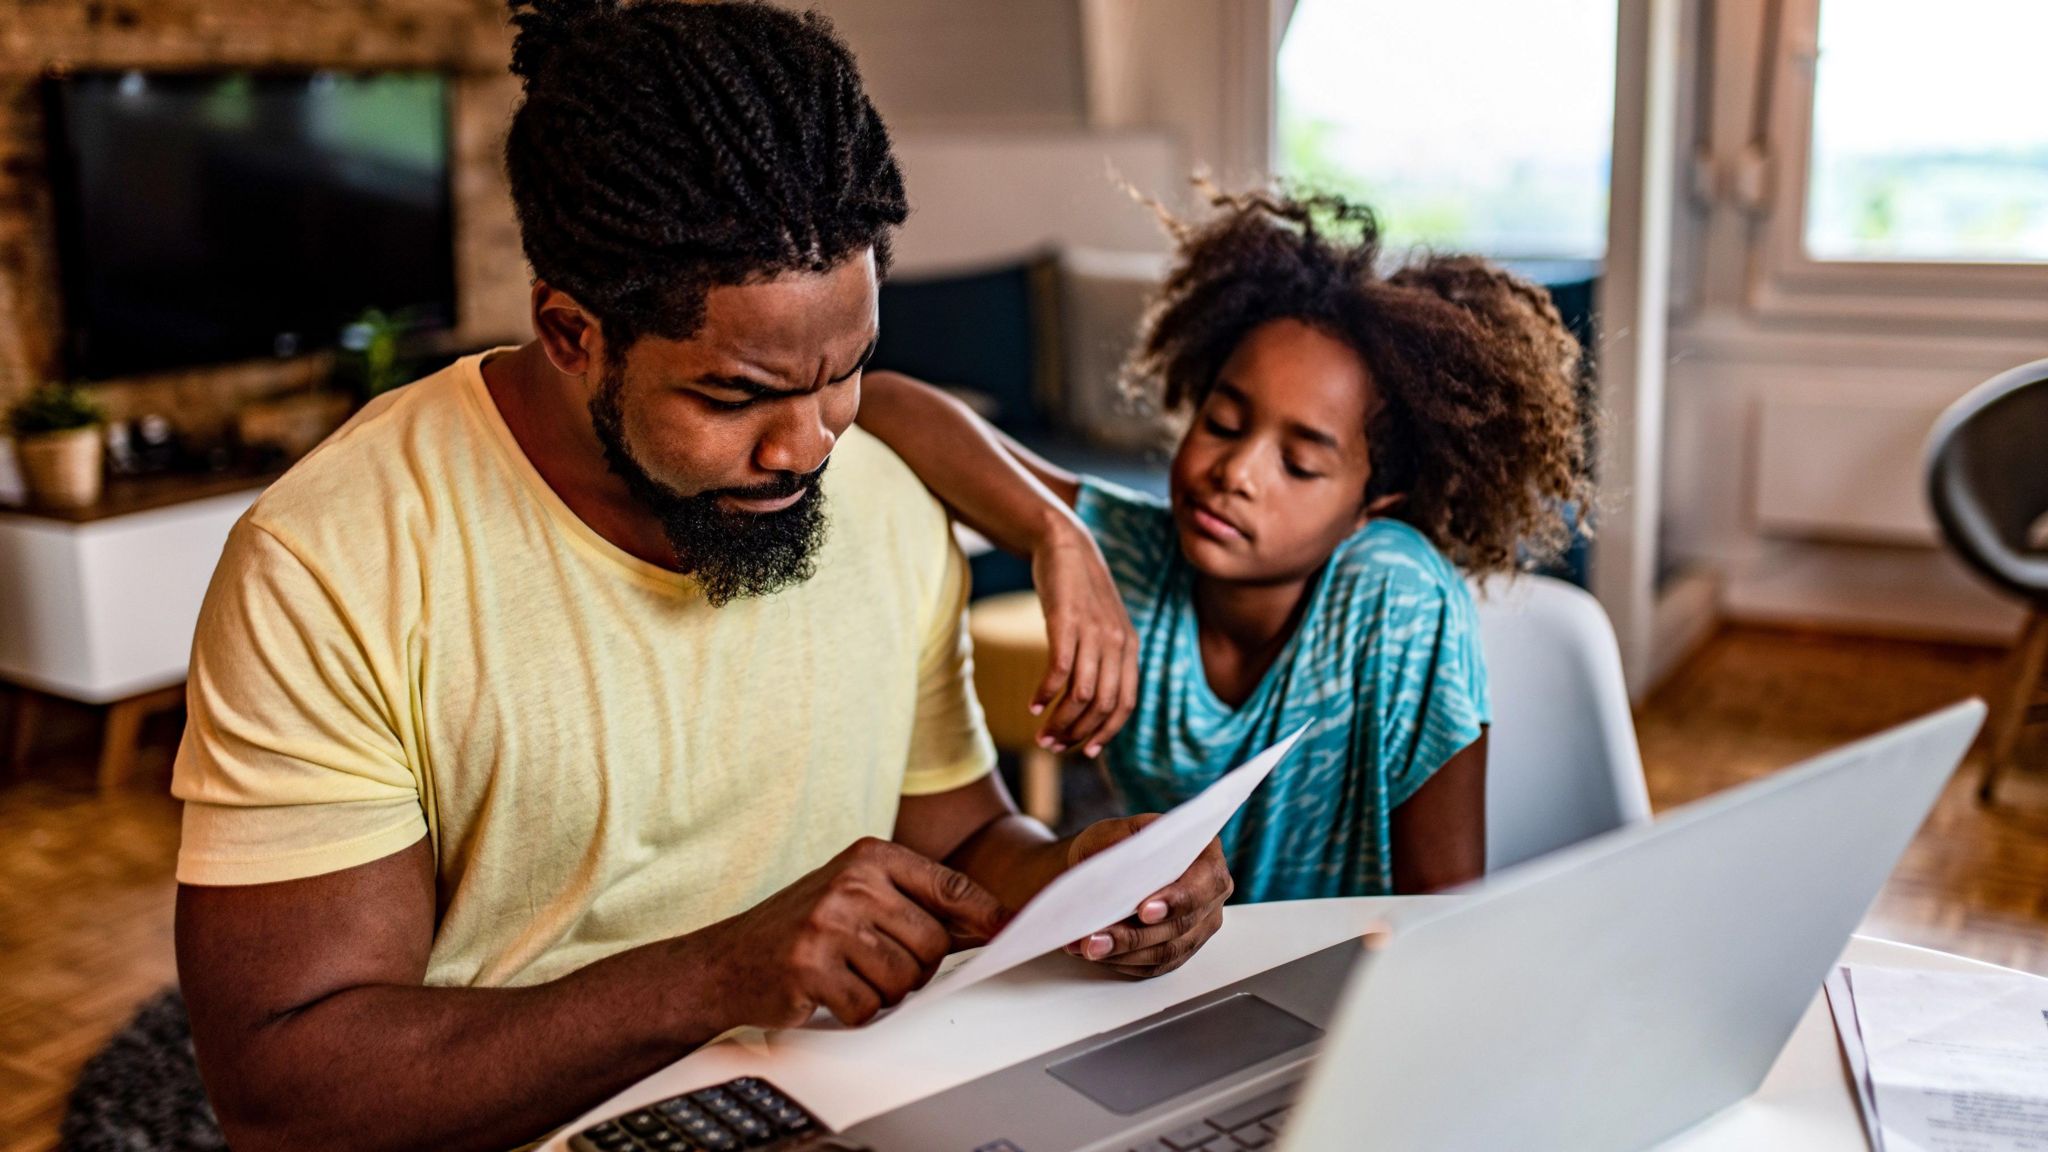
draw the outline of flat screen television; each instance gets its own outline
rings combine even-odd
[[[402,313],[423,330],[453,324],[455,298],[446,83],[428,72],[152,73],[128,72],[63,74],[46,85],[69,372],[93,379],[332,347],[344,325],[368,308]]]

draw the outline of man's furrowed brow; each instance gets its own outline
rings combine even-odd
[[[783,389],[773,387],[753,378],[742,376],[708,373],[697,377],[692,383],[698,388],[742,393],[754,398],[770,398],[799,394],[807,390],[800,388]]]
[[[741,393],[755,399],[801,395],[814,390],[807,387],[778,388],[748,376],[716,373],[704,373],[691,382],[697,388]],[[860,356],[850,368],[826,382],[833,384],[842,382],[865,369],[879,344],[879,332],[870,339]]]
[[[879,334],[877,330],[871,337],[861,355],[850,369],[832,378],[829,383],[839,383],[850,378],[866,368],[873,356],[879,344]]]

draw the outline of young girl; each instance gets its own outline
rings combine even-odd
[[[1503,573],[1554,554],[1570,537],[1565,507],[1585,508],[1585,426],[1577,402],[1578,347],[1543,290],[1471,256],[1432,256],[1382,276],[1376,223],[1366,207],[1328,196],[1212,196],[1213,219],[1173,224],[1178,256],[1140,333],[1126,376],[1189,417],[1164,502],[1058,469],[1037,458],[934,389],[884,372],[867,377],[860,422],[888,443],[963,519],[1004,545],[1031,552],[1055,637],[1054,681],[1067,689],[1047,728],[1091,754],[1101,750],[1112,781],[1135,811],[1166,811],[1305,722],[1309,732],[1222,835],[1239,898],[1253,901],[1436,890],[1482,874],[1488,688],[1466,574]],[[1127,647],[1109,612],[1097,554],[1078,539],[1083,529],[1096,541],[1135,634]]]

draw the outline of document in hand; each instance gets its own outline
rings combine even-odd
[[[1826,981],[1829,999],[1875,1152],[2029,1152],[2048,1147],[2048,980],[2019,973],[1942,972],[1845,965]]]
[[[1179,878],[1305,732],[1306,725],[1128,838],[1080,862],[1045,887],[986,946],[934,980],[906,1002],[905,1007],[941,997],[1064,946],[1132,915],[1146,898]]]

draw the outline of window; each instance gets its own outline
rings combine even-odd
[[[2048,5],[2036,0],[1949,0],[1932,8],[1922,0],[1824,0],[1819,9],[1803,244],[1809,258],[1825,261],[2048,261],[2048,92],[2041,53],[2048,40]]]
[[[1765,122],[1770,173],[1750,262],[1749,303],[1759,315],[1777,320],[1931,335],[2037,337],[2048,321],[2048,120],[2038,52],[2048,33],[2048,5],[2036,0],[1950,0],[1936,7],[1908,0],[1784,0],[1782,38]]]
[[[1511,260],[1598,260],[1606,245],[1617,0],[1299,0],[1281,47],[1277,64],[1279,167],[1282,177],[1361,198],[1376,207],[1391,242],[1463,249]]]

